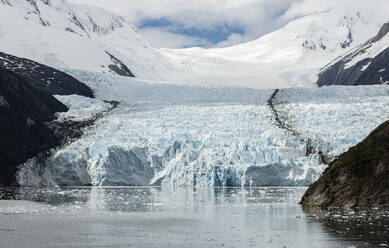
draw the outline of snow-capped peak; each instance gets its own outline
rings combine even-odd
[[[318,75],[318,79],[317,83],[319,86],[337,84],[355,85],[356,84],[380,84],[389,83],[389,74],[386,72],[389,67],[389,61],[388,57],[389,51],[389,22],[384,24],[377,35],[332,61],[321,69]]]
[[[376,42],[383,38],[384,37],[389,33],[389,22],[388,22],[384,24],[381,28],[379,32],[373,39],[374,42]]]
[[[59,69],[77,69],[129,76],[135,75],[140,78],[151,79],[162,79],[156,71],[164,71],[169,63],[163,59],[158,51],[150,47],[146,41],[140,36],[131,21],[107,10],[89,6],[71,4],[64,0],[0,0],[0,41],[2,45],[1,51],[11,54],[35,60],[41,63],[49,65]]]
[[[389,22],[383,25],[379,31],[377,35],[352,49],[347,53],[340,56],[336,59],[321,69],[322,72],[327,69],[337,62],[342,61],[346,63],[345,68],[349,68],[358,62],[364,59],[369,58],[373,58],[383,51],[389,47]]]
[[[250,42],[230,47],[209,49],[193,48],[177,50],[171,49],[161,49],[180,69],[181,73],[170,76],[177,81],[188,81],[193,83],[235,85],[258,88],[313,87],[316,80],[316,74],[319,69],[333,59],[373,36],[377,33],[380,27],[386,20],[365,11],[338,10],[334,9],[301,17],[290,22],[284,27]]]
[[[41,25],[45,27],[65,30],[69,32],[77,33],[81,36],[89,36],[92,34],[107,34],[121,28],[128,27],[136,31],[135,27],[129,20],[103,9],[91,6],[71,4],[61,0],[15,0],[11,1],[5,0],[0,3],[18,9],[21,15],[22,14],[24,19]]]
[[[137,77],[142,79],[185,83],[189,84],[213,86],[236,86],[258,88],[314,87],[318,70],[335,58],[375,35],[383,23],[387,20],[363,10],[334,9],[301,17],[292,21],[282,28],[253,41],[231,47],[207,49],[200,48],[178,49],[153,49],[140,35],[130,20],[104,9],[82,5],[69,4],[66,0],[0,0],[0,40],[3,52],[31,59],[58,69],[74,69]]]

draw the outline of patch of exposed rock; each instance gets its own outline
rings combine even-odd
[[[321,70],[318,75],[318,79],[316,83],[319,87],[329,85],[368,85],[389,83],[389,45],[385,48],[380,40],[387,36],[389,31],[389,22],[384,24],[377,35],[363,44],[353,49],[348,53],[338,58],[323,68]],[[367,56],[370,54],[374,54],[379,51],[375,56]]]
[[[47,150],[58,145],[58,141],[51,130],[45,123],[54,119],[56,112],[63,112],[67,111],[67,107],[57,100],[51,94],[36,88],[22,78],[11,71],[0,68],[0,165],[0,185],[16,185],[15,174],[18,165],[24,162],[36,154]]]
[[[301,200],[302,205],[309,208],[314,207],[328,208],[331,207],[350,208],[355,207],[389,207],[389,120],[374,130],[364,141],[352,148],[330,164],[318,181],[311,185]]]
[[[17,186],[15,175],[18,166],[34,156],[45,154],[52,148],[63,145],[81,136],[85,127],[92,125],[103,113],[94,116],[90,119],[83,122],[79,122],[66,121],[62,123],[55,121],[57,112],[65,112],[69,109],[52,95],[69,95],[73,94],[82,95],[88,97],[93,97],[93,92],[89,87],[67,74],[52,68],[27,59],[20,58],[0,52],[0,171],[0,186]],[[114,108],[118,103],[111,103]]]
[[[94,96],[92,90],[86,85],[82,83],[73,77],[63,72],[31,60],[14,56],[0,52],[0,67],[11,71],[35,87],[50,94],[57,95],[70,95],[74,94],[93,98]]]

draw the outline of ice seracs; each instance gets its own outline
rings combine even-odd
[[[95,126],[87,131],[81,139],[53,153],[51,157],[44,162],[45,166],[30,161],[21,167],[18,174],[19,184],[24,185],[160,185],[166,187],[175,186],[221,186],[308,185],[317,178],[327,165],[321,163],[319,154],[307,154],[307,144],[297,137],[276,125],[273,112],[266,104],[274,90],[256,90],[240,88],[210,88],[154,83],[121,77],[77,71],[72,74],[95,90],[97,98],[104,99],[110,98],[122,102],[119,106],[103,118],[97,121]],[[370,86],[368,87],[328,87],[317,89],[285,89],[279,94],[277,108],[286,113],[296,129],[318,144],[323,146],[332,159],[364,138],[377,124],[389,118],[389,89],[385,86]],[[71,97],[60,97],[74,113],[82,109],[76,106],[84,105],[89,106],[82,97],[77,98]],[[184,92],[194,92],[193,96]]]

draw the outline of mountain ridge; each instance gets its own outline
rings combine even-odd
[[[315,87],[317,70],[329,61],[347,51],[357,44],[373,36],[384,21],[366,11],[331,10],[301,17],[290,22],[285,26],[256,40],[231,47],[208,49],[195,48],[183,49],[157,49],[152,47],[144,40],[130,20],[114,13],[100,8],[69,3],[65,0],[36,0],[26,1],[18,0],[10,1],[2,0],[0,4],[0,38],[5,52],[21,57],[28,58],[61,70],[80,70],[113,74],[155,81],[176,82],[193,85],[222,86],[232,86],[270,89],[296,87]]]
[[[204,84],[216,84],[216,82],[228,82],[229,86],[234,85],[256,88],[268,88],[315,87],[316,75],[319,69],[333,59],[348,51],[359,44],[375,35],[384,21],[363,11],[358,12],[333,10],[325,12],[304,16],[290,22],[280,29],[249,42],[229,47],[208,49],[200,48],[174,49],[161,49],[184,73],[175,81],[186,81],[194,83],[200,82]]]
[[[316,84],[320,87],[326,85],[340,85],[383,84],[389,82],[389,34],[388,36],[389,28],[389,22],[386,22],[381,28],[377,35],[360,45],[356,47],[349,52],[337,58],[325,66],[320,70]]]
[[[35,0],[25,1],[21,0],[7,1],[0,1],[0,41],[2,45],[2,51],[16,56],[30,59],[60,70],[69,69],[79,69],[131,77],[135,76],[149,79],[160,80],[161,76],[156,73],[156,68],[162,68],[158,71],[163,71],[169,66],[156,49],[152,48],[138,33],[132,22],[123,17],[104,9],[83,5],[75,5],[63,0]]]
[[[75,78],[65,73],[55,69],[38,63],[34,61],[17,57],[1,52],[0,53],[0,67],[9,70],[28,81],[32,82],[34,87],[35,87],[50,94],[64,95],[68,95],[75,94],[93,98],[94,96],[93,91],[89,87],[75,79]]]

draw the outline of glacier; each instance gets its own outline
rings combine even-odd
[[[298,135],[278,126],[273,112],[267,103],[275,90],[258,90],[246,88],[201,87],[145,81],[106,74],[75,70],[67,70],[70,74],[85,83],[95,91],[96,100],[78,96],[56,96],[70,108],[70,112],[58,114],[60,119],[82,119],[108,108],[104,100],[121,102],[118,106],[98,120],[93,127],[88,128],[82,138],[68,145],[52,151],[48,157],[37,157],[20,166],[17,175],[18,183],[23,186],[65,186],[88,185],[102,186],[119,185],[178,187],[183,186],[233,186],[308,185],[318,178],[327,166],[320,158],[320,153],[307,151],[312,144],[324,151],[329,158],[333,159],[365,138],[376,126],[389,118],[389,85],[376,86],[305,88],[281,89],[275,97],[275,107],[280,114],[281,119],[297,130]]]

